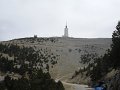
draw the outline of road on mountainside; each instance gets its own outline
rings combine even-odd
[[[63,82],[62,82],[65,88],[65,90],[95,90],[92,88],[86,88],[89,86],[85,85],[74,84]]]

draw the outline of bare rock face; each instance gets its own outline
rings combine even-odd
[[[117,71],[117,72],[112,78],[109,82],[108,89],[109,90],[120,90],[120,70]]]

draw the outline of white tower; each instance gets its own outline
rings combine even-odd
[[[67,22],[66,25],[64,29],[64,37],[68,37],[68,31]]]

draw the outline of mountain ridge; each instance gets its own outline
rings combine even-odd
[[[75,71],[79,69],[80,68],[84,68],[82,67],[86,66],[80,63],[81,59],[81,55],[88,54],[88,53],[93,54],[97,54],[99,56],[103,55],[110,46],[112,42],[112,39],[110,38],[73,38],[55,37],[50,37],[45,38],[37,37],[38,38],[32,37],[26,37],[28,38],[23,38],[15,39],[7,41],[3,41],[0,43],[5,44],[14,44],[20,46],[31,47],[35,49],[35,50],[46,49],[46,51],[50,52],[54,54],[58,55],[57,64],[54,65],[54,67],[50,67],[50,72],[51,76],[55,79],[59,79],[59,78],[63,80],[64,81],[69,80],[69,78],[71,78]]]

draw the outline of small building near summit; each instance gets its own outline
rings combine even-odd
[[[37,35],[34,35],[34,38],[37,38]]]

